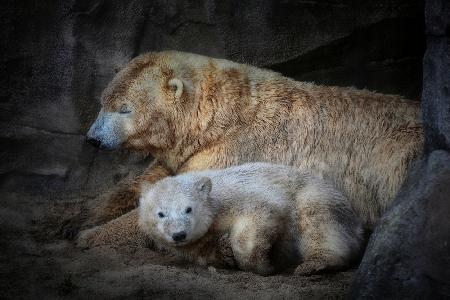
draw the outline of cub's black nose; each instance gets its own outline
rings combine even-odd
[[[184,231],[180,231],[182,232],[174,233],[172,236],[173,240],[177,242],[181,242],[181,241],[185,240],[186,236],[186,232]]]
[[[91,144],[95,146],[96,147],[100,147],[101,143],[101,141],[97,139],[88,137],[86,137],[86,141]]]

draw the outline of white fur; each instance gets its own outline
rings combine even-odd
[[[239,267],[263,274],[273,271],[267,254],[274,243],[285,245],[281,247],[297,249],[295,256],[301,257],[296,264],[302,263],[299,273],[313,272],[325,268],[336,268],[346,266],[360,251],[362,239],[362,226],[351,209],[348,199],[322,179],[290,167],[263,163],[250,163],[244,165],[218,170],[197,171],[163,179],[150,187],[145,187],[141,197],[140,218],[141,228],[157,240],[170,247],[176,246],[178,253],[183,253],[184,246],[200,242],[207,237],[215,240],[221,236],[228,236],[235,259]],[[182,230],[188,234],[184,243],[175,243],[170,239],[173,232]],[[204,259],[190,247],[190,254],[196,261]],[[208,177],[213,185],[205,190],[198,188],[206,182]],[[168,217],[163,219],[156,216],[159,211],[163,211]],[[186,215],[185,210],[189,205],[193,211]],[[213,248],[218,246],[213,242],[205,247]],[[281,259],[292,260],[292,256]],[[280,249],[282,253],[290,251]]]

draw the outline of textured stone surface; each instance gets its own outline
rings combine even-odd
[[[297,57],[284,62],[272,65],[270,67],[298,80],[305,81],[314,81],[330,85],[338,85],[342,86],[349,85],[381,91],[385,93],[401,94],[416,100],[420,99],[422,73],[417,71],[422,68],[422,58],[423,48],[417,45],[422,45],[423,37],[418,33],[423,32],[423,25],[413,19],[401,18],[394,18],[381,21],[355,30],[349,35],[317,48]]]
[[[436,36],[449,36],[450,32],[450,2],[443,0],[427,0],[426,3],[426,12],[425,10],[426,17],[425,21],[426,25],[426,31],[427,35]]]
[[[384,215],[372,236],[369,244],[356,276],[351,296],[356,299],[441,299],[450,297],[450,158],[450,153],[438,149],[413,167],[403,187],[390,210]]]
[[[450,1],[427,1],[426,19],[427,21],[427,49],[424,58],[424,67],[423,100],[422,105],[425,124],[426,151],[432,151],[436,149],[445,149],[450,152]]]
[[[425,135],[425,157],[413,167],[393,205],[383,217],[371,238],[367,249],[356,276],[351,296],[356,299],[450,299],[450,152],[450,79],[450,3],[445,0],[429,0],[426,4],[427,48],[423,63],[424,67],[422,104]]]

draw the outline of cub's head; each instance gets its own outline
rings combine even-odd
[[[212,187],[211,180],[207,177],[178,176],[166,178],[147,188],[144,186],[141,194],[140,207],[139,223],[142,230],[150,235],[154,238],[167,244],[175,246],[182,246],[193,242],[205,235],[213,222],[215,211],[209,196]]]
[[[112,150],[122,146],[139,150],[163,150],[173,147],[174,143],[184,134],[182,127],[187,125],[183,122],[191,112],[195,104],[193,100],[194,94],[195,69],[190,61],[195,61],[195,59],[188,59],[190,55],[174,52],[162,52],[158,53],[149,53],[135,58],[122,70],[116,76],[104,91],[101,97],[101,109],[97,118],[87,133],[87,141],[105,150]],[[199,56],[196,61],[201,61],[203,57]]]

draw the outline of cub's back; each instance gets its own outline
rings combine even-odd
[[[300,171],[292,167],[265,163],[249,163],[231,167],[224,169],[195,171],[186,174],[178,175],[179,178],[192,176],[199,177],[203,176],[211,178],[212,184],[211,197],[227,207],[232,207],[244,212],[246,208],[250,209],[259,203],[264,202],[271,205],[281,206],[287,206],[292,194],[303,187],[313,177],[310,173]]]

